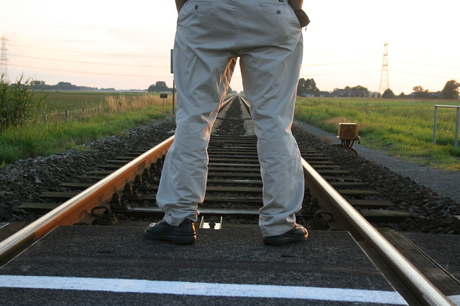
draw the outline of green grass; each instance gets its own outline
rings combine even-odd
[[[437,144],[432,144],[434,104],[451,105],[460,105],[460,101],[444,100],[400,100],[343,98],[297,98],[295,118],[330,132],[337,134],[339,122],[355,122],[359,124],[361,144],[407,160],[443,169],[460,171],[460,149],[454,149],[455,120],[456,114],[455,109],[438,109],[438,123]],[[9,128],[0,134],[0,165],[5,165],[20,159],[39,156],[45,156],[73,148],[77,149],[82,144],[112,135],[121,135],[122,130],[153,122],[170,116],[171,94],[165,102],[156,95],[141,93],[70,93],[54,92],[48,94],[42,104],[46,105],[45,110],[49,116],[47,123],[39,117],[20,127]],[[89,115],[77,115],[84,108],[86,109],[100,107],[100,110]],[[65,121],[61,115],[65,110],[72,111],[71,120]]]
[[[84,108],[107,107],[109,97],[113,97],[117,98],[122,97],[129,101],[131,101],[139,97],[148,96],[158,97],[158,94],[154,93],[136,92],[60,92],[43,92],[46,96],[42,103],[44,109],[48,112],[59,112],[79,110]]]
[[[166,99],[167,109],[161,100],[153,95],[143,95],[134,95],[142,98],[133,99],[133,103],[127,103],[125,98],[109,101],[112,107],[88,116],[79,116],[67,121],[62,119],[45,121],[39,118],[21,126],[9,128],[0,134],[0,165],[4,166],[17,160],[40,156],[46,156],[70,149],[78,149],[80,145],[113,135],[120,135],[123,130],[150,123],[169,117],[171,99]],[[85,95],[72,93],[67,95],[62,93],[54,94],[47,96],[48,104],[50,100],[60,106],[52,109],[66,109],[83,104],[88,105],[98,105],[102,99],[106,99],[106,95],[94,94]],[[122,109],[121,104],[124,104]]]
[[[96,107],[100,105],[104,104],[106,96],[111,95],[117,95],[116,93],[80,92],[45,92],[46,97],[42,103],[45,109],[50,112],[57,111],[57,112],[70,111],[83,108],[84,107]]]
[[[113,135],[120,134],[122,130],[132,128],[140,125],[152,123],[156,120],[165,119],[165,114],[158,110],[153,108],[147,110],[113,114],[109,116],[103,116],[93,117],[84,121],[72,121],[68,123],[62,123],[31,125],[18,129],[9,129],[0,136],[0,142],[2,147],[0,150],[0,160],[5,164],[13,162],[18,159],[22,159],[39,156],[46,156],[77,147],[82,144]]]
[[[450,100],[412,100],[362,99],[298,98],[296,108],[296,119],[306,122],[330,132],[337,133],[339,122],[358,122],[361,139],[361,144],[410,161],[425,164],[433,167],[450,170],[460,171],[460,149],[454,150],[456,109],[438,108],[437,141],[433,144],[434,105],[459,105],[460,101]]]

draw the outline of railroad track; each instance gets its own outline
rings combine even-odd
[[[449,305],[449,300],[446,295],[460,294],[458,281],[446,272],[436,272],[436,277],[424,275],[412,264],[389,241],[399,245],[398,249],[407,249],[407,244],[393,232],[381,233],[369,223],[373,221],[391,218],[406,218],[411,216],[407,212],[384,209],[393,206],[390,201],[379,199],[379,192],[366,189],[366,183],[353,178],[350,173],[341,169],[322,154],[307,147],[300,146],[306,182],[306,194],[304,208],[298,214],[300,222],[310,227],[348,230],[364,249],[369,248],[369,256],[376,253],[383,264],[390,267],[400,281],[423,303],[434,305]],[[139,155],[121,156],[112,160],[80,178],[87,179],[87,183],[63,183],[64,187],[69,188],[69,192],[45,193],[41,196],[46,203],[25,203],[22,208],[42,211],[49,210],[45,215],[0,243],[0,262],[6,260],[23,248],[59,225],[89,224],[116,225],[118,215],[147,219],[154,218],[161,218],[162,212],[155,204],[155,194],[161,172],[161,167],[164,156],[174,140],[174,136]],[[250,134],[238,136],[214,135],[211,139],[208,153],[210,158],[208,184],[204,203],[200,205],[200,227],[218,229],[226,227],[245,226],[257,226],[258,210],[262,204],[262,184],[258,162],[255,136]],[[230,107],[239,107],[237,101],[232,98],[224,103]],[[418,258],[423,259],[423,253]]]

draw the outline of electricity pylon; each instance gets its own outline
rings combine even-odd
[[[379,93],[382,94],[388,89],[390,88],[389,85],[389,79],[388,60],[388,43],[384,43],[384,50],[382,66],[380,84],[379,89]]]
[[[7,53],[8,49],[6,47],[6,42],[9,40],[4,36],[2,36],[1,39],[2,41],[1,46],[0,65],[0,77],[3,76],[3,80],[7,82],[9,81],[8,68],[7,61],[8,63]]]

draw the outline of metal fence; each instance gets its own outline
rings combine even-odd
[[[460,106],[448,105],[435,105],[434,114],[434,126],[433,137],[433,141],[434,145],[436,143],[437,125],[437,120],[438,108],[456,108],[456,120],[455,137],[454,148],[457,149],[458,147],[458,138],[459,130],[460,110]]]

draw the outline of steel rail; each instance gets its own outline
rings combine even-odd
[[[174,141],[174,135],[126,165],[66,202],[6,239],[0,242],[0,263],[22,248],[60,225],[70,225],[76,223],[81,216],[102,203],[110,201],[114,193],[122,190],[147,168],[159,158],[165,154]],[[389,266],[396,270],[399,277],[408,287],[418,293],[417,297],[421,298],[422,303],[428,305],[455,305],[430,282],[404,257],[366,220],[328,183],[311,167],[309,163],[302,159],[306,182],[311,189],[335,215],[344,226],[358,240],[364,239]],[[233,99],[229,99],[221,105],[223,107]]]
[[[174,135],[135,159],[108,176],[57,207],[14,234],[0,242],[0,264],[15,253],[60,225],[73,225],[86,215],[90,215],[91,210],[95,207],[110,201],[115,193],[123,190],[127,184],[132,183],[138,175],[142,175],[143,171],[158,159],[165,155],[174,140]],[[219,111],[231,102],[237,96],[233,96],[220,103]]]
[[[450,299],[441,292],[414,266],[390,243],[339,193],[334,188],[306,161],[302,157],[302,162],[306,183],[310,188],[311,192],[315,194],[332,213],[342,226],[351,233],[356,240],[365,240],[374,250],[396,274],[406,286],[414,292],[419,293],[415,295],[423,305],[455,305]],[[250,107],[249,103],[242,99],[245,104]]]
[[[450,299],[441,292],[417,269],[398,251],[345,199],[306,161],[302,159],[306,183],[310,189],[327,207],[333,214],[336,219],[354,236],[356,240],[365,240],[374,250],[398,276],[405,285],[417,294],[415,295],[423,305],[455,305]]]
[[[70,225],[75,224],[78,220],[97,206],[110,201],[115,193],[124,189],[127,184],[132,183],[137,176],[142,174],[145,168],[149,168],[151,164],[164,155],[174,141],[174,135],[135,159],[129,163],[72,198],[30,224],[1,242],[0,243],[0,263],[17,251],[50,231],[60,225]]]

